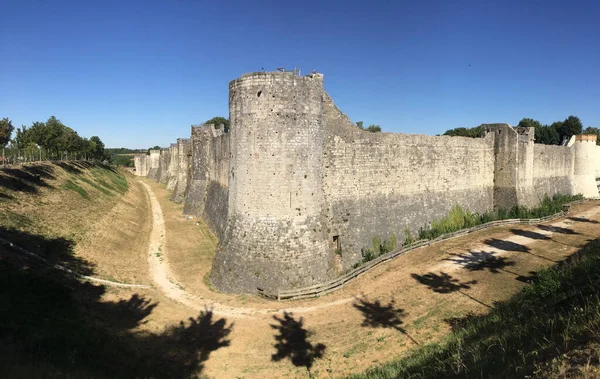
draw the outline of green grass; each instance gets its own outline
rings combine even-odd
[[[108,166],[95,166],[91,171],[92,175],[97,179],[99,183],[109,189],[114,190],[122,194],[124,194],[128,189],[128,184],[127,180],[123,175],[112,168]]]
[[[419,232],[419,239],[434,239],[444,234],[455,232],[463,229],[472,227],[493,221],[507,219],[523,219],[540,218],[552,215],[558,213],[563,210],[563,205],[570,202],[583,199],[581,195],[570,196],[568,195],[556,195],[551,198],[545,196],[538,207],[532,208],[528,208],[520,206],[516,206],[508,210],[504,209],[483,214],[473,213],[463,210],[458,204],[451,210],[448,215],[438,220],[434,220],[430,228],[422,228]]]
[[[600,341],[600,240],[594,240],[563,264],[538,271],[534,283],[526,286],[522,291],[506,302],[497,304],[487,315],[469,316],[458,319],[447,320],[453,327],[453,332],[440,343],[423,346],[400,359],[370,370],[352,378],[454,378],[523,377],[536,373],[542,377],[548,376],[539,370],[555,360],[568,355],[570,351],[588,343]]]
[[[418,235],[418,239],[423,240],[432,240],[442,235],[462,230],[493,221],[507,219],[524,219],[539,218],[556,214],[562,211],[564,204],[584,198],[580,195],[571,196],[558,194],[551,198],[546,196],[541,202],[539,206],[534,208],[528,208],[516,206],[509,210],[501,209],[497,211],[489,212],[482,214],[474,213],[464,210],[458,205],[454,206],[450,211],[448,215],[438,220],[434,220],[430,228],[421,228]],[[385,240],[381,243],[381,238],[378,236],[373,237],[373,246],[361,249],[362,260],[354,265],[355,268],[380,256],[381,255],[394,250],[397,244],[396,234],[392,234],[389,241]],[[405,240],[401,245],[406,246],[415,241],[415,239],[407,228],[404,229]]]
[[[90,200],[90,197],[86,190],[78,185],[77,183],[70,179],[67,179],[61,186],[61,188],[79,193],[84,199],[89,200]]]
[[[114,193],[88,179],[84,177],[80,177],[79,179],[92,187],[96,189],[104,194],[108,196],[114,196]]]

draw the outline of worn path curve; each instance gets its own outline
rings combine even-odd
[[[284,311],[298,313],[307,313],[330,307],[349,303],[356,300],[356,296],[346,298],[310,307],[274,307],[270,309],[258,309],[246,307],[235,307],[221,304],[211,299],[195,295],[185,290],[181,284],[176,281],[169,266],[165,244],[165,237],[166,231],[161,207],[151,187],[142,182],[149,196],[152,213],[152,228],[149,241],[148,252],[148,259],[150,274],[154,282],[167,297],[195,310],[211,309],[216,314],[226,317],[242,318],[262,316]],[[514,236],[506,241],[527,245],[537,242],[536,240],[520,236]],[[432,269],[437,270],[441,269],[451,271],[461,267],[454,262],[445,262]],[[586,217],[592,217],[600,212],[600,207],[594,207],[580,215]],[[563,227],[567,225],[562,220],[549,224],[550,227]],[[493,254],[499,256],[508,253],[500,249],[494,249]],[[552,230],[542,232],[547,236],[554,234]]]
[[[185,290],[181,284],[176,281],[169,266],[165,243],[165,237],[166,231],[161,207],[151,187],[142,182],[149,196],[152,214],[152,226],[147,253],[150,273],[152,279],[164,294],[171,299],[195,310],[211,309],[213,313],[224,317],[243,318],[275,313],[283,311],[299,313],[305,313],[332,306],[348,303],[356,299],[356,296],[316,306],[291,308],[287,307],[267,309],[257,309],[245,307],[237,307],[227,306],[193,294]]]

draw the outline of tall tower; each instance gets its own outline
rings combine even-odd
[[[574,194],[581,194],[587,198],[598,198],[599,194],[596,182],[596,161],[596,135],[576,135],[573,147],[575,152],[574,167]]]
[[[256,288],[271,289],[288,289],[322,282],[332,275],[333,252],[328,245],[322,184],[323,143],[322,106],[323,90],[322,79],[317,76],[301,77],[289,72],[262,72],[243,75],[229,84],[231,156],[229,178],[229,198],[228,223],[214,262],[211,279],[216,288],[226,292],[256,292]]]

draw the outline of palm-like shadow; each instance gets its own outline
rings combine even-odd
[[[488,252],[481,251],[483,252],[470,252],[462,254],[457,254],[450,258],[445,259],[456,263],[457,264],[470,271],[482,271],[486,270],[494,274],[499,273],[502,271],[515,274],[506,270],[507,267],[514,266],[516,262],[505,257],[500,257]]]
[[[486,307],[491,308],[491,306],[475,298],[462,290],[466,289],[470,289],[472,285],[477,284],[476,280],[466,282],[462,282],[458,279],[454,278],[450,275],[444,272],[437,274],[431,272],[424,275],[412,274],[410,275],[420,283],[426,286],[436,293],[445,294],[457,292]]]
[[[524,245],[520,244],[511,241],[496,239],[497,238],[492,238],[484,241],[484,243],[488,245],[497,249],[506,251],[515,252],[529,252],[530,248]]]
[[[542,230],[558,233],[562,234],[573,235],[580,234],[571,229],[556,226],[548,225],[537,225],[538,228]]]
[[[586,218],[578,217],[568,217],[568,219],[573,221],[580,222],[585,222],[589,223],[598,224],[599,222],[595,220],[591,220]]]
[[[310,370],[315,360],[323,357],[326,347],[324,344],[320,343],[313,345],[309,340],[311,333],[302,326],[304,322],[302,316],[297,320],[294,318],[292,313],[284,312],[283,318],[272,316],[279,323],[270,325],[273,329],[277,330],[279,334],[275,336],[276,343],[274,346],[277,351],[272,356],[272,361],[279,361],[288,357],[295,366],[306,367],[310,377],[312,375]]]
[[[530,230],[514,229],[510,229],[510,230],[513,234],[536,240],[550,240],[551,238],[547,236]]]
[[[233,326],[224,319],[215,317],[211,310],[205,309],[199,315],[163,332],[152,332],[138,329],[150,316],[158,304],[139,294],[134,294],[128,299],[113,301],[105,299],[106,287],[81,280],[68,272],[56,269],[53,265],[32,257],[7,243],[0,244],[0,353],[0,377],[7,377],[11,373],[27,372],[22,377],[128,377],[187,378],[198,374],[213,351],[230,345],[228,338]],[[73,254],[74,242],[64,239],[52,239],[0,227],[0,236],[22,244],[29,249],[41,252],[52,251],[49,258],[54,263],[66,265],[93,275],[93,267]]]
[[[428,288],[437,293],[446,294],[458,291],[462,289],[470,289],[472,285],[478,282],[475,280],[467,282],[462,282],[458,279],[454,278],[450,275],[444,272],[437,274],[431,272],[424,275],[412,274],[410,275],[420,283],[427,286]]]
[[[415,339],[410,336],[402,326],[403,322],[402,319],[407,315],[403,309],[395,307],[395,301],[393,298],[388,305],[384,305],[378,300],[372,302],[362,299],[358,299],[358,302],[352,305],[363,314],[364,318],[362,325],[364,327],[371,327],[375,328],[379,327],[386,328],[393,328],[404,334],[413,342],[418,345],[419,344]]]

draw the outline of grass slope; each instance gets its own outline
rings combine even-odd
[[[6,244],[0,243],[0,359],[0,378],[189,378],[198,376],[212,351],[228,345],[231,326],[208,310],[160,331],[143,328],[159,304],[146,293],[114,289],[80,280],[19,253]],[[83,274],[105,277],[107,266],[118,265],[117,273],[128,275],[133,282],[140,278],[133,266],[143,265],[145,240],[149,225],[147,203],[139,184],[135,183],[129,188],[127,178],[111,168],[82,162],[61,162],[0,170],[0,236],[51,260]],[[131,273],[127,273],[127,266],[131,266]]]
[[[111,209],[128,189],[127,179],[121,173],[110,167],[91,163],[73,161],[75,162],[59,162],[25,165],[13,168],[0,169],[0,227],[13,228],[53,238],[59,237],[71,239],[77,242],[93,224],[96,220]]]
[[[597,348],[600,344],[600,240],[593,240],[577,253],[557,266],[538,271],[534,282],[508,301],[496,305],[488,314],[447,320],[453,327],[453,331],[443,342],[425,346],[396,361],[385,364],[352,378],[479,378],[560,377],[598,377],[599,360]]]

